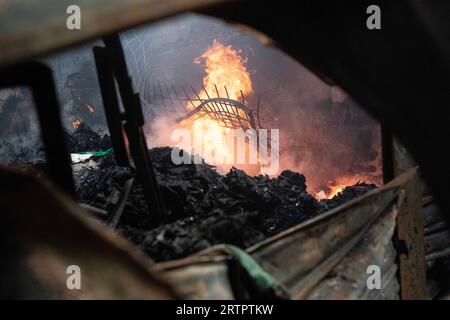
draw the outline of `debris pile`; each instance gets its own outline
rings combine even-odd
[[[318,201],[307,192],[306,177],[302,174],[287,170],[274,179],[264,176],[249,176],[244,171],[234,168],[225,175],[219,174],[214,167],[207,164],[185,164],[175,165],[171,159],[171,147],[150,149],[150,154],[168,218],[168,224],[154,228],[139,182],[135,180],[117,226],[118,231],[141,248],[155,261],[165,261],[184,257],[215,244],[226,243],[246,248],[279,232],[303,222],[375,188],[375,185],[361,183],[348,187],[332,199]],[[73,165],[73,170],[78,198],[80,202],[111,213],[116,206],[127,181],[135,175],[133,169],[120,167],[115,163],[113,154],[98,152],[89,158]],[[67,139],[71,152],[104,151],[112,147],[110,138],[97,133],[83,123],[72,133],[67,133]],[[102,220],[109,218],[101,215]]]
[[[330,210],[343,204],[349,201],[362,195],[368,191],[376,188],[376,184],[368,184],[364,182],[359,182],[354,185],[345,187],[342,192],[340,192],[330,199],[324,199],[319,202],[321,206],[325,211]]]
[[[150,149],[150,154],[159,186],[170,222],[156,228],[152,227],[151,220],[139,184],[135,182],[118,226],[118,230],[126,237],[139,246],[155,261],[163,261],[181,258],[218,243],[227,243],[246,248],[281,231],[314,217],[325,211],[362,194],[375,186],[362,183],[347,188],[333,199],[318,201],[307,192],[306,178],[303,174],[285,170],[276,179],[265,176],[248,176],[244,171],[234,168],[225,175],[219,174],[214,167],[207,164],[185,164],[175,165],[171,160],[171,147]],[[82,202],[104,209],[109,210],[117,197],[126,180],[134,174],[130,170],[116,166],[112,155],[90,159],[91,165],[79,167],[76,171],[77,188]]]
[[[232,169],[227,175],[223,176],[216,172],[215,168],[206,164],[190,165],[174,165],[170,158],[171,148],[157,148],[150,151],[154,165],[159,186],[170,218],[173,222],[151,230],[136,228],[128,224],[125,211],[121,227],[122,232],[139,245],[153,258],[158,261],[183,257],[217,243],[228,243],[246,248],[278,232],[317,215],[321,210],[317,200],[306,192],[306,180],[303,175],[285,170],[276,180],[262,176],[252,177],[237,169]]]
[[[66,139],[68,146],[69,150],[74,153],[77,152],[93,151],[104,150],[108,149],[112,147],[110,137],[106,134],[102,136],[98,133],[94,131],[82,121],[76,129],[72,134],[67,134]]]

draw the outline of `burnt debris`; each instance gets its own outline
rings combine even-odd
[[[82,121],[72,134],[66,134],[69,150],[72,152],[78,152],[95,151],[104,150],[108,149],[112,147],[111,140],[109,135],[101,135],[93,130]]]
[[[307,192],[306,178],[303,174],[285,170],[276,179],[265,176],[249,176],[244,171],[234,168],[225,175],[219,174],[214,167],[207,164],[185,164],[175,165],[171,160],[171,147],[150,149],[150,153],[159,187],[165,204],[169,222],[159,227],[152,227],[152,223],[141,187],[138,182],[134,183],[117,227],[122,234],[144,250],[154,261],[163,261],[185,257],[215,244],[226,243],[246,248],[281,231],[314,217],[325,211],[335,207],[366,192],[376,186],[363,183],[348,187],[332,199],[318,201]],[[126,180],[134,176],[133,170],[116,166],[113,155],[95,156],[79,164],[74,165],[74,173],[80,202],[109,211],[116,205]],[[85,127],[78,134],[83,140],[88,149],[98,150],[99,146],[105,138],[97,137],[92,139],[86,136],[95,136],[93,131]],[[76,142],[75,133],[72,138]],[[94,139],[99,145],[95,146]]]
[[[368,184],[364,182],[359,182],[354,185],[345,187],[343,191],[336,194],[333,198],[329,199],[324,199],[319,202],[323,210],[327,211],[339,206],[349,201],[362,195],[368,191],[376,188],[376,184]]]
[[[214,167],[205,163],[175,165],[171,159],[172,148],[165,147],[151,149],[149,153],[152,160],[158,185],[166,208],[168,223],[155,228],[139,180],[135,179],[116,227],[118,231],[141,248],[155,261],[165,261],[184,257],[215,244],[226,243],[246,248],[264,239],[307,220],[363,194],[377,186],[362,182],[346,188],[332,199],[318,201],[307,192],[307,181],[303,174],[287,170],[274,179],[264,176],[249,176],[244,171],[234,168],[225,175],[219,174]],[[117,166],[112,152],[102,152],[111,148],[110,136],[101,135],[82,123],[73,133],[66,133],[70,153],[94,153],[91,157],[83,161],[72,164],[77,196],[80,203],[97,208],[112,215],[119,202],[128,181],[137,175],[132,168]],[[40,158],[31,159],[36,152],[31,147],[24,151],[30,167],[43,162]],[[24,159],[21,152],[11,151],[16,159]],[[110,217],[103,215],[98,216],[107,223]],[[34,146],[40,151],[42,146]]]

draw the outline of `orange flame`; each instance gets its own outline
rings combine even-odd
[[[373,181],[373,177],[358,174],[354,176],[344,176],[340,177],[334,181],[328,181],[326,189],[316,193],[316,197],[318,200],[325,199],[330,199],[342,192],[346,187],[351,186],[363,181],[370,183]]]
[[[339,185],[330,186],[330,191],[326,194],[326,198],[329,199],[333,198],[336,195],[343,191],[348,185],[346,184],[337,184]]]
[[[203,85],[206,90],[202,90],[199,94],[200,99],[208,99],[207,91],[211,98],[216,97],[218,92],[221,97],[228,97],[235,100],[241,100],[241,95],[245,97],[251,94],[253,90],[250,75],[245,66],[247,60],[240,56],[240,52],[234,49],[231,45],[226,46],[214,39],[213,45],[199,57],[194,60],[194,63],[199,64],[204,63],[206,75],[203,79]],[[205,161],[211,163],[215,160],[220,163],[225,163],[227,158],[232,152],[232,147],[227,140],[226,136],[230,129],[222,127],[218,122],[206,115],[201,118],[183,123],[183,126],[190,128],[192,135],[194,145],[201,146],[204,153]],[[193,105],[188,105],[187,109],[193,109]],[[210,133],[208,135],[202,134],[206,132]],[[212,158],[207,157],[212,154]]]
[[[226,46],[214,39],[213,45],[204,53],[199,57],[194,60],[194,63],[200,64],[202,58],[205,63],[205,71],[207,74],[203,80],[203,85],[209,93],[216,93],[215,85],[217,85],[220,95],[223,97],[227,96],[224,86],[227,88],[229,98],[237,100],[241,98],[241,90],[244,96],[251,94],[253,90],[250,75],[245,66],[248,61],[240,56],[240,51],[233,49],[231,45]],[[202,98],[207,98],[206,93],[202,92]]]
[[[90,113],[93,113],[94,111],[94,109],[91,105],[87,104],[87,108]]]

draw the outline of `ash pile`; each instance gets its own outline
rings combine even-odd
[[[118,231],[141,248],[155,261],[164,261],[181,258],[218,243],[226,243],[245,248],[288,228],[301,223],[356,197],[376,187],[372,184],[361,183],[345,189],[332,199],[317,201],[312,195],[308,194],[305,175],[287,170],[282,172],[276,179],[265,176],[249,176],[243,171],[234,168],[225,175],[218,174],[214,167],[207,164],[186,164],[174,165],[171,159],[171,147],[150,149],[150,153],[169,222],[158,227],[154,227],[139,183],[134,183],[117,227]],[[111,153],[101,156],[95,156],[73,165],[79,202],[110,212],[115,207],[127,180],[133,177],[134,173],[130,169],[117,166]],[[77,129],[71,139],[73,149],[79,148],[76,144]],[[86,134],[89,130],[83,127],[83,141],[88,140]],[[101,149],[100,146],[89,145],[90,149]],[[108,138],[93,138],[99,143]]]

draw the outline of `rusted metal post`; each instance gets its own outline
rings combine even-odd
[[[397,228],[395,238],[395,242],[397,246],[399,269],[400,293],[401,299],[406,300],[426,299],[426,270],[424,240],[424,214],[422,205],[420,182],[419,177],[416,176],[404,189],[404,201],[399,210],[397,218]],[[415,163],[403,145],[387,130],[384,127],[382,131],[384,177],[385,183],[414,166]]]

